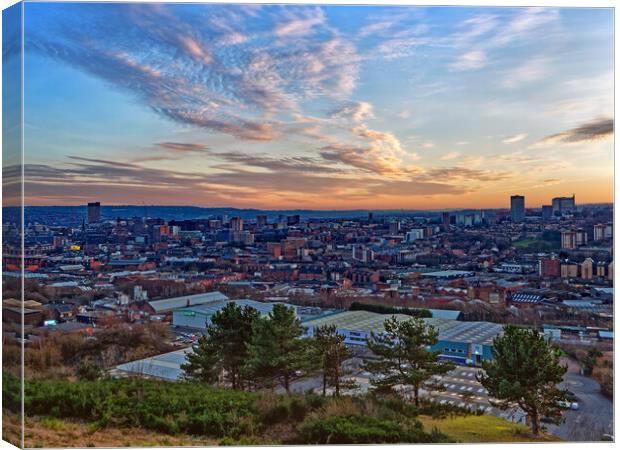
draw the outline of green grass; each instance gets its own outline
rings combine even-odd
[[[557,244],[549,241],[541,240],[530,238],[525,238],[527,239],[522,239],[512,242],[512,246],[519,250],[523,250],[535,252],[546,251],[554,250],[559,248]]]
[[[472,415],[468,416],[457,416],[441,419],[434,419],[428,416],[419,416],[418,419],[423,425],[425,429],[429,430],[435,427],[441,432],[446,434],[458,442],[465,443],[480,443],[484,442],[488,443],[501,442],[548,442],[561,441],[557,437],[549,435],[542,435],[538,438],[534,438],[529,434],[530,429],[524,425],[516,424],[494,416],[484,415]]]

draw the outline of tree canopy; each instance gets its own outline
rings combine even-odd
[[[215,382],[221,373],[233,388],[244,388],[248,380],[245,378],[243,368],[248,356],[247,348],[252,336],[252,328],[255,321],[259,319],[260,315],[256,309],[247,306],[243,308],[232,302],[211,316],[211,321],[207,324],[206,333],[200,337],[197,343],[193,348],[193,352],[187,355],[188,362],[182,366],[187,378],[207,382]]]
[[[309,340],[301,339],[304,331],[300,321],[296,317],[294,309],[277,303],[267,317],[262,317],[254,321],[252,328],[252,336],[248,348],[248,356],[246,368],[251,377],[259,384],[268,385],[275,381],[281,384],[287,392],[291,393],[291,383],[295,380],[309,374],[316,369],[316,361],[312,356]]]
[[[315,353],[318,360],[323,379],[323,395],[325,395],[327,387],[334,388],[334,396],[339,396],[342,388],[349,389],[357,387],[355,381],[349,377],[350,373],[344,366],[346,360],[352,357],[352,353],[345,343],[345,337],[338,333],[335,325],[325,325],[314,330],[314,337],[313,341]]]
[[[367,339],[368,347],[378,359],[368,361],[365,365],[366,370],[377,375],[371,379],[371,383],[377,392],[393,392],[396,385],[412,386],[415,404],[419,404],[420,389],[424,387],[431,389],[440,390],[443,386],[433,381],[433,375],[446,373],[454,367],[453,363],[439,360],[439,351],[430,351],[429,347],[437,343],[438,339],[438,331],[433,327],[426,324],[422,318],[413,318],[404,321],[400,321],[394,316],[384,322],[385,332],[371,333],[371,337]]]
[[[533,434],[538,436],[540,429],[540,420],[543,416],[557,423],[561,421],[561,405],[567,398],[567,391],[557,388],[568,368],[560,364],[560,351],[549,344],[541,334],[534,330],[509,325],[504,330],[503,334],[493,340],[493,360],[483,362],[484,372],[480,372],[477,378],[488,391],[490,397],[497,399],[494,404],[503,409],[518,406],[529,415]]]

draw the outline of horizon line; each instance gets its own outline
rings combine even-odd
[[[394,212],[417,211],[439,211],[462,210],[502,210],[500,209],[510,210],[510,206],[482,207],[457,207],[435,208],[405,208],[393,209],[365,208],[357,208],[347,209],[333,208],[329,209],[313,208],[306,209],[302,208],[270,208],[248,207],[224,206],[206,206],[194,205],[172,204],[101,204],[100,206],[105,208],[114,207],[136,207],[140,208],[149,207],[171,207],[188,208],[211,209],[228,209],[243,210],[270,211],[294,211],[339,212],[352,212],[356,211],[373,212]],[[87,207],[87,203],[82,204],[64,205],[23,205],[3,206],[3,208],[18,208],[22,207],[27,208],[66,207],[70,208]],[[614,205],[613,201],[593,202],[575,204],[580,206],[599,205]],[[539,209],[550,204],[544,205],[542,204],[538,206],[525,206],[526,209]]]

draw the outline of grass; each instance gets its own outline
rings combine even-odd
[[[538,251],[548,251],[553,250],[559,247],[554,243],[549,241],[541,240],[530,238],[526,238],[511,242],[511,245],[517,249],[521,250]]]
[[[435,427],[440,431],[448,435],[457,442],[464,443],[485,443],[508,442],[551,442],[560,441],[560,439],[551,435],[543,435],[538,438],[531,437],[529,428],[523,425],[513,423],[494,416],[484,415],[471,415],[469,416],[456,416],[443,419],[434,419],[428,416],[419,416],[418,419],[423,424],[425,429],[429,430]]]
[[[183,434],[172,436],[166,433],[161,433],[134,427],[130,428],[107,427],[99,430],[79,421],[42,418],[27,418],[26,425],[25,445],[30,448],[91,447],[129,446],[133,447],[168,446],[204,446],[254,444],[253,442],[219,440]],[[457,416],[440,419],[434,419],[429,416],[417,416],[426,431],[435,427],[456,442],[465,443],[524,442],[553,442],[561,440],[548,434],[536,439],[529,435],[529,428],[522,425],[512,423],[496,417],[483,415],[473,416]],[[19,442],[18,435],[19,421],[17,416],[5,413],[3,422],[4,436],[16,444]],[[268,436],[263,436],[263,439],[269,440]],[[265,443],[262,439],[261,444]]]
[[[29,448],[110,447],[152,447],[171,446],[175,447],[192,446],[218,446],[218,440],[186,435],[173,436],[140,428],[123,428],[109,427],[96,431],[86,423],[75,421],[45,418],[27,418],[25,429],[25,447]],[[18,416],[4,412],[3,417],[3,437],[15,445],[19,444],[19,432],[20,424]]]

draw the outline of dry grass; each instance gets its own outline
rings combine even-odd
[[[184,435],[178,436],[171,436],[167,434],[153,432],[138,428],[106,428],[98,430],[94,430],[87,424],[47,418],[39,419],[30,419],[26,420],[25,439],[25,448],[99,447],[131,447],[172,446],[176,447],[189,446],[214,446],[219,444],[217,440]],[[3,419],[3,438],[15,445],[19,444],[20,427],[19,418],[15,415],[10,415],[5,412]]]
[[[599,383],[604,394],[613,399],[613,351],[604,351],[602,356],[598,359],[591,376]]]
[[[349,416],[360,415],[361,411],[359,406],[352,398],[348,397],[340,397],[334,399],[321,408],[320,413],[321,417],[342,416]]]

